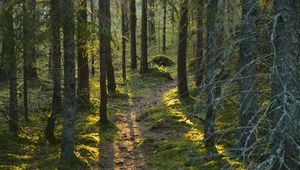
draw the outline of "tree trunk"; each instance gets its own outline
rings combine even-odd
[[[257,48],[257,44],[256,40],[258,30],[256,24],[258,17],[258,0],[247,1],[249,0],[241,0],[242,6],[242,38],[243,40],[240,45],[240,94],[241,92],[240,101],[241,106],[240,121],[240,126],[242,129],[239,135],[239,148],[247,148],[251,146],[256,141],[255,136],[255,131],[251,132],[251,130],[256,123],[255,115],[258,109],[257,101],[256,82],[256,68]]]
[[[13,15],[14,5],[8,0],[4,0],[3,3],[3,10],[4,28],[3,33],[4,31],[3,38],[3,57],[9,59],[9,69],[10,91],[10,104],[9,127],[9,131],[14,134],[17,135],[19,130],[18,123],[19,118],[18,113],[17,92],[17,70],[16,57],[14,36],[14,30]]]
[[[216,82],[216,94],[217,96],[221,96],[222,94],[222,82],[224,78],[225,69],[224,62],[224,53],[225,49],[224,45],[224,31],[225,13],[225,0],[218,0],[217,6],[216,23],[216,39],[217,37],[216,44],[217,49],[216,53],[217,57],[216,65],[217,69]]]
[[[45,134],[46,138],[50,144],[55,144],[58,142],[57,141],[54,134],[54,130],[57,117],[61,112],[62,111],[61,86],[61,51],[60,30],[60,21],[59,23],[60,11],[59,0],[51,0],[51,31],[52,37],[51,42],[52,54],[51,52],[52,58],[51,56],[53,63],[53,84],[52,105],[52,111],[50,116],[48,117],[47,124],[45,131]]]
[[[215,124],[215,109],[216,87],[216,77],[215,73],[217,61],[216,52],[217,45],[216,40],[216,17],[218,0],[210,0],[209,2],[208,0],[207,11],[207,51],[205,63],[206,83],[207,83],[206,88],[206,116],[204,126],[204,137],[206,140],[205,146],[208,147],[214,146],[214,140],[213,136]]]
[[[8,79],[8,75],[7,70],[8,70],[6,65],[7,65],[4,58],[3,53],[4,46],[3,37],[3,33],[2,31],[4,30],[0,30],[1,31],[0,34],[0,82],[5,81],[9,80]],[[2,11],[3,3],[4,2],[0,1],[0,15],[2,18]]]
[[[188,0],[181,0],[180,19],[179,27],[178,40],[178,49],[177,60],[178,64],[177,68],[178,88],[178,94],[180,98],[185,98],[189,96],[188,85],[187,79],[186,64],[187,41],[187,37],[188,17]]]
[[[64,110],[63,123],[62,142],[61,161],[67,164],[71,164],[74,159],[74,119],[76,110],[75,99],[76,95],[75,68],[75,54],[74,31],[75,27],[74,20],[74,5],[72,0],[63,0],[62,3],[62,7],[64,12],[63,19],[64,46]]]
[[[29,50],[28,55],[28,70],[27,68],[28,74],[28,78],[33,79],[37,79],[38,77],[36,63],[36,25],[37,27],[36,20],[36,0],[26,0],[24,1],[28,1],[28,23],[29,21],[30,25],[28,25],[28,30],[31,35],[29,37],[28,42],[30,42]]]
[[[203,79],[204,69],[202,64],[203,60],[203,47],[204,49],[203,42],[203,26],[204,28],[203,17],[204,1],[202,0],[197,0],[197,4],[198,8],[197,13],[197,37],[196,54],[196,76],[195,74],[196,86],[199,87],[202,83]]]
[[[29,55],[31,49],[32,42],[30,36],[31,38],[30,26],[29,28],[30,22],[30,17],[29,13],[30,13],[28,6],[31,5],[25,0],[23,4],[23,38],[22,42],[23,48],[23,95],[24,113],[24,119],[27,121],[29,121],[28,114],[29,114],[28,107],[28,75],[30,66],[30,62],[27,61],[31,58]]]
[[[148,0],[148,18],[147,16],[148,24],[148,34],[149,44],[155,43],[156,42],[155,27],[155,0]]]
[[[147,0],[142,0],[142,3],[141,8],[142,6],[141,12],[142,10],[141,19],[141,62],[140,71],[141,73],[145,73],[148,69],[148,63],[147,40]]]
[[[110,47],[111,40],[110,19],[110,0],[99,0],[99,20],[102,21],[99,25],[99,31],[100,47],[99,51],[100,57],[100,120],[101,124],[106,124],[109,122],[107,116],[107,89],[106,80],[107,76],[106,76],[108,69],[107,64],[107,60],[111,55],[111,45]]]
[[[136,19],[137,21],[136,14],[136,7],[135,0],[130,0],[130,32],[131,48],[131,69],[133,70],[137,69],[137,60],[136,43]]]
[[[123,0],[122,1],[122,8],[121,6],[122,10],[122,76],[124,82],[126,79],[126,42],[128,29],[127,18],[127,1]]]
[[[272,39],[275,57],[273,70],[275,87],[273,95],[274,115],[275,113],[274,121],[275,133],[274,137],[275,141],[274,155],[276,155],[275,160],[275,169],[279,168],[282,164],[282,160],[287,167],[286,169],[298,169],[299,167],[295,159],[299,156],[299,152],[294,148],[297,148],[299,143],[299,131],[300,113],[298,109],[299,107],[299,102],[297,101],[300,97],[299,92],[299,74],[297,71],[297,63],[298,51],[297,46],[298,44],[296,31],[293,26],[293,10],[292,0],[288,0],[284,1],[280,0],[274,0],[274,10],[275,8],[274,25]]]
[[[109,48],[107,48],[109,54],[106,59],[107,65],[107,73],[106,71],[107,77],[107,86],[108,92],[112,93],[116,91],[116,84],[114,70],[113,66],[112,57],[111,47],[109,44]],[[108,12],[106,16],[106,26],[105,33],[110,34],[108,35],[109,39],[109,41],[110,43],[112,39],[111,32],[111,19],[110,8],[108,8]],[[104,20],[99,20],[100,22]],[[109,7],[110,7],[110,2],[109,5],[108,3]]]
[[[82,0],[81,2],[80,0],[80,8],[79,8],[77,20],[78,20],[77,25],[77,51],[78,73],[78,83],[77,94],[78,108],[79,110],[88,109],[90,105],[90,96],[89,75],[89,65],[87,49],[87,43],[89,35],[88,36],[87,9],[87,2],[86,0]]]
[[[167,0],[163,0],[163,24],[162,39],[162,50],[163,54],[166,54],[166,33],[167,17]]]
[[[90,5],[91,10],[91,14],[90,14],[92,26],[92,31],[94,31],[94,25],[96,24],[95,17],[94,0],[90,0],[90,3],[91,7]],[[92,50],[91,55],[91,71],[92,75],[95,75],[95,52],[96,51]],[[92,41],[94,44],[94,39],[92,36]]]

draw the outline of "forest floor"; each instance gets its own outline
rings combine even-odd
[[[144,123],[139,121],[142,115],[143,110],[151,106],[163,101],[163,94],[169,90],[175,87],[175,80],[171,80],[158,86],[153,86],[152,90],[137,99],[131,98],[132,104],[131,106],[127,108],[122,112],[116,114],[117,119],[115,124],[117,128],[116,133],[118,138],[113,144],[109,143],[102,145],[100,144],[100,153],[101,153],[99,162],[100,164],[100,169],[132,170],[138,169],[139,170],[146,169],[150,169],[145,162],[145,158],[146,153],[139,146],[143,141],[145,136],[152,135],[148,133]],[[154,137],[159,138],[159,133]]]
[[[190,75],[190,98],[185,101],[179,100],[177,96],[176,80],[174,80],[177,69],[173,66],[168,68],[154,67],[147,73],[142,75],[137,72],[128,71],[127,81],[123,82],[121,78],[121,68],[116,66],[117,92],[109,94],[108,109],[109,125],[103,127],[99,122],[99,76],[90,76],[92,110],[77,113],[75,123],[75,154],[78,159],[70,169],[135,170],[171,170],[178,169],[195,170],[210,169],[214,170],[225,169],[244,169],[239,161],[233,160],[231,148],[235,148],[236,133],[218,134],[215,148],[205,148],[203,142],[203,120],[205,116],[205,96],[202,89],[194,88],[193,81]],[[0,169],[55,169],[59,168],[60,145],[49,146],[43,135],[46,121],[51,109],[52,84],[47,75],[42,75],[37,82],[30,82],[29,96],[30,116],[30,122],[25,122],[22,115],[22,82],[18,86],[20,118],[20,125],[22,129],[18,137],[12,136],[7,132],[8,126],[5,116],[0,115]],[[232,100],[224,103],[218,107],[216,121],[216,131],[220,132],[230,130],[238,125],[238,107],[232,107],[239,98],[232,98]],[[9,90],[8,83],[0,84],[0,110],[9,111]],[[57,121],[55,135],[60,140],[62,128],[62,119],[60,114]]]

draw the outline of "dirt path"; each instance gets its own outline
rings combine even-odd
[[[171,88],[175,86],[175,81],[170,81],[160,87],[156,87],[151,94],[147,94],[137,101],[133,100],[133,104],[122,113],[119,113],[116,115],[117,119],[116,125],[117,129],[117,139],[115,139],[116,142],[110,146],[104,146],[100,147],[100,156],[102,152],[104,159],[100,159],[100,169],[111,170],[145,170],[149,169],[146,165],[144,159],[144,154],[140,149],[139,151],[138,145],[142,142],[143,138],[142,133],[144,133],[143,127],[138,123],[136,119],[144,109],[152,105],[162,101],[162,95]],[[101,162],[101,161],[105,161],[105,163]]]

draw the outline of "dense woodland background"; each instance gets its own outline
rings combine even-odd
[[[86,0],[0,0],[0,169],[179,169],[286,169],[297,170],[300,166],[300,54],[300,1],[294,0]]]

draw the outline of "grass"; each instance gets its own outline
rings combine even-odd
[[[236,169],[243,169],[241,164],[231,159],[229,149],[234,146],[235,138],[234,134],[224,137],[220,137],[216,147],[208,150],[206,149],[201,141],[203,138],[203,124],[202,120],[205,116],[204,103],[204,96],[199,89],[193,89],[194,85],[190,83],[190,90],[191,98],[185,102],[181,102],[177,97],[177,89],[173,88],[163,94],[161,102],[147,107],[142,114],[140,124],[146,127],[144,139],[138,146],[144,151],[147,164],[154,169],[172,170],[191,169],[219,169],[229,167]],[[117,114],[129,108],[135,103],[142,99],[145,94],[151,94],[154,89],[164,84],[176,76],[176,71],[175,66],[167,68],[157,67],[146,74],[141,75],[137,72],[133,71],[128,71],[126,83],[121,78],[120,58],[114,58],[115,64],[118,91],[109,95],[108,115],[111,122],[108,126],[101,126],[99,123],[99,83],[98,76],[91,77],[90,81],[91,91],[91,101],[93,108],[89,111],[81,112],[76,114],[75,130],[76,149],[75,153],[77,158],[74,164],[70,169],[99,169],[99,159],[102,153],[99,153],[99,145],[114,144],[119,137],[116,131]],[[45,139],[43,133],[47,116],[50,112],[51,90],[51,84],[46,77],[47,75],[40,76],[40,82],[29,85],[30,101],[30,122],[26,124],[21,114],[20,124],[23,130],[17,137],[13,136],[7,132],[8,127],[5,118],[0,114],[0,169],[56,169],[59,167],[60,145],[54,146],[50,146]],[[237,122],[237,113],[236,109],[232,108],[232,103],[229,102],[224,104],[224,109],[219,109],[216,124],[217,131],[235,127]],[[8,104],[9,99],[8,84],[0,84],[0,108],[7,111],[9,107]],[[58,139],[60,138],[62,129],[62,123],[61,116],[59,116],[55,132]],[[168,56],[175,61],[176,48],[171,47]],[[22,99],[21,90],[18,90],[20,112],[22,109]],[[149,49],[150,54],[157,55],[157,49]],[[215,154],[224,156],[208,157]],[[22,83],[17,88],[22,89]]]
[[[76,161],[71,169],[98,169],[99,159],[99,145],[113,142],[118,139],[115,126],[116,118],[116,114],[131,106],[133,102],[140,100],[144,94],[149,93],[156,86],[166,82],[169,75],[166,71],[162,71],[158,69],[152,69],[146,75],[141,75],[137,72],[128,72],[128,80],[124,84],[121,79],[117,79],[118,87],[118,92],[109,95],[109,119],[112,123],[107,127],[100,126],[99,121],[98,109],[99,103],[99,87],[98,78],[94,77],[91,78],[91,102],[94,107],[89,111],[81,112],[76,114],[75,131],[76,148],[75,149]],[[39,82],[44,86],[31,86],[30,91],[30,122],[25,122],[22,115],[20,115],[20,125],[23,129],[17,137],[13,136],[7,132],[8,125],[4,117],[0,115],[0,136],[1,140],[0,147],[0,169],[42,169],[46,167],[48,169],[57,169],[60,165],[59,159],[60,153],[60,145],[54,146],[50,146],[45,139],[43,133],[47,116],[50,112],[51,90],[51,84],[48,82]],[[1,108],[7,109],[8,97],[8,87],[4,84],[1,89]],[[61,116],[59,116],[55,133],[58,139],[60,139],[62,128],[62,123]],[[22,110],[22,99],[20,96],[19,101],[20,110]],[[36,98],[41,99],[36,102]],[[22,85],[18,86],[21,90]]]
[[[146,125],[149,135],[140,146],[146,153],[147,163],[155,169],[163,169],[167,170],[180,169],[200,169],[209,169],[216,170],[224,168],[243,169],[241,164],[231,158],[229,152],[225,149],[232,147],[235,137],[231,136],[220,138],[217,143],[216,148],[206,149],[201,141],[204,137],[203,130],[203,121],[198,118],[200,117],[204,118],[204,110],[199,106],[203,104],[200,100],[189,99],[189,101],[181,102],[177,97],[177,90],[175,87],[164,94],[162,103],[159,103],[146,109],[144,112],[142,123]],[[236,113],[225,109],[223,113],[218,113],[216,125],[217,131],[233,126],[235,122],[232,121],[232,117],[234,117]],[[196,94],[197,89],[191,89],[191,95]]]

